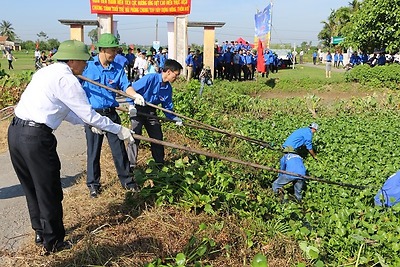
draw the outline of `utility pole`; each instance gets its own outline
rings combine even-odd
[[[156,19],[156,32],[155,41],[158,41],[158,19]]]

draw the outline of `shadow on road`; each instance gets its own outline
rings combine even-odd
[[[9,199],[24,196],[24,193],[21,185],[19,183],[18,185],[14,185],[7,187],[0,188],[0,199]],[[75,184],[78,179],[84,174],[84,171],[73,176],[69,176],[61,177],[61,180],[62,188],[67,188]]]

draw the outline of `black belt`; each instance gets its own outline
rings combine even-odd
[[[12,121],[12,125],[19,125],[31,127],[40,128],[44,130],[49,133],[52,133],[53,131],[54,130],[45,124],[41,123],[37,123],[33,121],[29,120],[24,120],[17,117],[14,117]]]
[[[115,107],[107,107],[109,108],[104,108],[94,109],[96,112],[106,114],[111,113],[115,111]]]

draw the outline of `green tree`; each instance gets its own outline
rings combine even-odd
[[[11,23],[8,21],[2,20],[2,22],[0,24],[0,35],[3,36],[8,36],[8,40],[13,41],[15,40],[17,36],[16,35],[13,28]]]
[[[91,40],[91,43],[94,44],[98,42],[98,32],[97,28],[95,28],[88,32],[88,36]]]
[[[376,49],[386,49],[387,52],[395,52],[399,51],[400,47],[400,0],[365,0],[359,4],[358,9],[351,18],[351,22],[345,33],[345,45],[360,49],[369,53],[373,52]]]
[[[60,46],[60,41],[59,43],[58,39],[54,39],[52,38],[47,41],[47,42],[49,49],[58,48],[59,44]]]
[[[21,48],[29,51],[30,50],[35,50],[36,45],[35,42],[34,42],[30,40],[26,41],[25,41],[21,43]]]
[[[48,35],[44,32],[42,31],[36,35],[38,36],[38,37],[40,41],[47,40],[48,39]]]
[[[350,21],[351,16],[353,12],[353,8],[349,6],[350,7],[342,7],[337,10],[332,10],[326,21],[322,21],[321,23],[324,24],[323,28],[318,35],[318,39],[322,41],[322,44],[326,46],[330,46],[331,41],[331,37],[338,36],[343,36],[343,34]]]

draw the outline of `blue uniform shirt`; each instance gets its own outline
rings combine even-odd
[[[129,64],[128,59],[124,56],[120,54],[117,54],[114,59],[114,61],[124,67]]]
[[[195,64],[194,61],[193,56],[194,55],[190,54],[186,57],[185,61],[186,65],[190,66],[189,65],[195,66],[193,65]]]
[[[163,108],[168,110],[173,111],[172,93],[172,85],[168,82],[162,82],[162,73],[152,73],[144,76],[132,84],[132,86],[136,92],[143,96],[145,101],[155,105],[161,104]],[[164,112],[167,118],[174,119],[176,116],[166,112]],[[128,102],[132,103],[132,99],[127,99]]]
[[[111,62],[107,68],[103,68],[99,60],[98,56],[93,58],[93,61],[88,61],[87,66],[82,75],[92,80],[114,89],[118,89],[126,92],[126,89],[131,85],[127,78],[127,77],[123,68],[121,65],[115,62]],[[116,107],[120,105],[116,100],[116,93],[112,92],[108,90],[88,82],[85,81],[81,84],[86,93],[89,102],[94,109],[99,109],[103,108]]]
[[[305,145],[308,150],[312,149],[312,139],[313,135],[312,131],[309,127],[305,127],[296,130],[287,138],[283,145],[283,148],[290,146],[296,149],[304,145]]]
[[[302,157],[296,154],[292,153],[286,153],[280,160],[280,170],[281,170],[298,174],[303,175],[307,174],[306,173],[306,169],[304,165]],[[296,176],[286,175],[289,178],[297,179],[301,179],[302,178]],[[279,175],[285,175],[280,173]]]
[[[133,53],[129,53],[125,56],[128,61],[128,63],[133,65],[136,57]]]
[[[398,171],[398,172],[390,176],[386,181],[382,187],[378,192],[374,198],[375,202],[376,205],[383,206],[387,206],[391,207],[400,202],[400,171]]]

